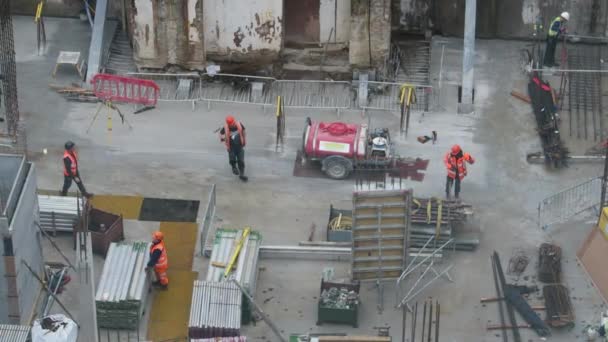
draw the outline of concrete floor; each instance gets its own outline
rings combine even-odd
[[[305,116],[328,120],[337,119],[333,111],[287,110],[287,147],[283,153],[274,153],[274,118],[271,109],[264,113],[260,108],[237,105],[199,105],[193,111],[190,103],[162,103],[154,110],[137,115],[126,115],[134,130],[122,125],[114,114],[114,129],[109,135],[105,128],[105,116],[98,119],[88,135],[86,130],[93,117],[96,105],[67,102],[46,87],[49,82],[77,82],[70,70],[62,70],[58,80],[51,80],[50,73],[59,50],[87,49],[88,26],[73,19],[46,19],[49,46],[46,56],[35,56],[35,27],[31,18],[18,17],[14,19],[16,39],[20,108],[26,123],[30,156],[37,163],[40,189],[58,189],[62,182],[60,161],[65,139],[74,140],[79,148],[83,180],[92,192],[206,200],[209,187],[216,183],[219,224],[234,227],[249,225],[263,233],[265,243],[291,245],[308,238],[311,223],[321,228],[326,222],[330,203],[342,208],[351,206],[352,181],[291,177],[293,164]],[[581,268],[576,265],[575,252],[594,221],[592,216],[551,229],[548,235],[536,226],[537,204],[544,197],[602,172],[601,165],[577,165],[557,171],[526,163],[525,153],[541,150],[530,106],[508,95],[512,88],[526,83],[519,69],[519,49],[526,45],[515,41],[481,40],[477,42],[475,115],[456,115],[457,88],[460,72],[461,41],[436,38],[433,47],[433,83],[438,86],[441,48],[439,41],[446,42],[440,88],[435,88],[433,111],[424,115],[414,114],[409,137],[396,138],[396,148],[401,155],[431,159],[424,182],[408,182],[418,196],[442,196],[445,176],[442,157],[452,144],[458,143],[477,159],[463,185],[462,198],[473,205],[482,230],[481,245],[476,252],[458,252],[452,257],[454,283],[440,281],[421,295],[418,300],[431,296],[439,300],[442,308],[441,341],[500,341],[500,336],[485,329],[486,322],[499,323],[495,305],[480,305],[480,297],[495,295],[489,258],[494,249],[501,253],[504,264],[517,248],[525,250],[531,259],[527,274],[535,275],[537,247],[544,241],[554,241],[564,248],[565,282],[571,290],[578,323],[572,331],[555,331],[551,341],[582,341],[581,331],[587,323],[596,322],[603,305]],[[348,277],[349,265],[343,263],[282,260],[263,260],[257,292],[260,303],[273,296],[263,306],[285,333],[322,331],[374,334],[373,326],[389,325],[394,339],[401,340],[401,314],[393,309],[395,295],[390,284],[386,285],[383,315],[377,315],[375,289],[369,284],[362,287],[362,310],[358,329],[335,325],[316,326],[315,303],[323,267],[334,266],[338,277]],[[224,149],[213,132],[229,112],[242,121],[248,130],[247,165],[250,181],[243,184],[231,174]],[[374,126],[398,127],[398,114],[383,112],[368,113]],[[253,327],[247,327],[244,332],[253,340],[276,340],[262,322]],[[429,134],[432,129],[439,133],[437,145],[416,143],[416,135]],[[367,122],[367,116],[357,111],[342,113],[341,121]],[[150,228],[128,225],[127,236],[146,236]],[[197,256],[194,267],[204,276],[205,260]],[[521,330],[525,341],[540,340],[533,332]],[[101,272],[101,260],[96,260],[96,272]],[[318,231],[315,238],[322,239],[325,231]]]

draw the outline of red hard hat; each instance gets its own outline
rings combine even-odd
[[[162,241],[164,237],[164,234],[160,231],[155,231],[153,234],[153,240],[155,240]]]
[[[235,119],[232,115],[228,115],[225,120],[228,125],[232,125],[234,124],[236,120]]]
[[[451,151],[452,154],[457,154],[461,152],[461,147],[457,144],[456,144],[452,146]]]

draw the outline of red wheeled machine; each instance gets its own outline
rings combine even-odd
[[[303,136],[302,153],[302,162],[309,160],[316,160],[321,162],[322,170],[329,177],[335,179],[343,179],[347,177],[356,169],[389,169],[395,167],[396,161],[388,128],[369,129],[367,124],[354,124],[339,122],[315,122],[307,118]]]

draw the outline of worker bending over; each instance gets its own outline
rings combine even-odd
[[[238,175],[241,180],[246,181],[249,179],[245,174],[244,149],[246,142],[246,138],[245,127],[231,115],[226,117],[224,126],[220,131],[220,140],[225,143],[227,151],[228,151],[229,163],[231,165],[233,174]]]
[[[468,153],[464,153],[459,145],[455,144],[448,153],[447,152],[444,158],[444,162],[447,169],[446,190],[446,197],[450,198],[452,184],[455,183],[455,191],[454,189],[455,198],[459,198],[460,188],[460,184],[462,180],[467,174],[466,163],[473,164],[475,161],[473,157]]]
[[[566,30],[565,25],[570,18],[569,12],[563,12],[560,16],[556,17],[551,23],[548,31],[546,49],[545,48],[544,62],[543,64],[548,67],[560,66],[555,61],[555,54],[557,43],[561,34],[565,33]]]
[[[89,198],[93,196],[91,193],[88,193],[83,183],[79,173],[77,152],[75,150],[75,143],[71,141],[67,141],[64,146],[65,150],[63,156],[63,167],[64,181],[61,193],[62,196],[66,196],[68,191],[71,186],[73,181],[76,183],[80,191],[85,197]]]
[[[163,233],[159,231],[153,232],[153,238],[152,245],[150,248],[150,258],[146,268],[146,272],[149,268],[153,268],[156,276],[156,281],[152,283],[155,285],[159,285],[163,288],[166,289],[169,283],[169,279],[167,275],[168,265],[168,261],[166,249],[163,241],[164,237]]]

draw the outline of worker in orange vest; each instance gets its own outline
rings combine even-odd
[[[62,196],[66,196],[69,188],[71,187],[73,181],[76,183],[80,191],[85,197],[90,198],[94,194],[88,193],[83,183],[79,173],[77,152],[75,150],[75,143],[71,141],[67,141],[64,146],[65,150],[63,156],[63,160],[64,168],[63,166],[64,182],[63,187],[61,193]]]
[[[159,231],[153,232],[153,238],[152,245],[150,248],[150,256],[149,261],[146,268],[146,272],[149,268],[153,268],[157,279],[153,284],[155,285],[159,285],[163,288],[166,289],[169,283],[169,279],[167,275],[168,265],[168,261],[166,249],[163,241],[164,237],[163,233]]]
[[[246,144],[246,138],[245,127],[231,115],[226,117],[224,126],[219,133],[221,142],[224,142],[229,155],[229,164],[231,165],[233,174],[238,175],[241,180],[246,181],[249,179],[245,175],[244,148]]]
[[[460,184],[462,180],[467,174],[466,163],[472,164],[476,161],[470,154],[464,153],[459,145],[455,144],[448,153],[447,152],[444,158],[444,162],[447,169],[446,192],[446,197],[450,199],[450,195],[452,184],[455,183],[455,198],[459,198],[460,188]]]

